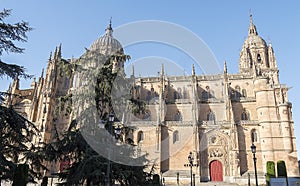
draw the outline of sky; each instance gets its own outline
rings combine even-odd
[[[55,0],[47,1],[29,0],[25,1],[9,0],[0,0],[0,9],[12,9],[12,15],[5,20],[12,23],[22,20],[27,21],[33,29],[28,35],[28,43],[17,43],[26,50],[23,54],[3,54],[2,60],[22,65],[26,68],[28,73],[36,76],[40,76],[42,69],[46,67],[50,52],[55,50],[56,46],[62,44],[62,57],[67,58],[76,58],[82,55],[87,48],[98,38],[103,35],[111,17],[113,28],[119,28],[123,25],[146,20],[153,20],[176,24],[194,33],[207,45],[213,54],[220,67],[226,59],[229,73],[237,73],[240,51],[248,31],[250,12],[253,16],[253,20],[260,36],[273,46],[278,65],[281,83],[289,85],[289,101],[293,103],[293,119],[295,123],[295,132],[297,140],[297,149],[300,149],[300,117],[299,113],[300,107],[300,86],[298,82],[300,78],[299,68],[300,64],[298,56],[300,52],[300,1],[277,2],[268,0],[264,1],[236,1],[232,0],[222,1],[213,0],[207,1],[175,1],[160,1],[156,0],[148,1],[133,0],[129,1],[119,1],[115,0],[107,1],[92,0],[86,1],[63,1]],[[139,43],[124,48],[126,53],[132,57],[131,64],[138,60],[151,61],[148,57],[164,61],[175,62],[184,70],[175,72],[182,75],[190,74],[192,60],[190,56],[174,47],[162,44],[148,42],[147,44]],[[11,79],[3,78],[0,82],[0,90],[7,90]],[[21,88],[29,88],[30,81],[21,81]],[[196,73],[201,74],[201,69],[196,69]],[[180,39],[186,36],[178,37]]]

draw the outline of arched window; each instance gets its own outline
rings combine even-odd
[[[278,177],[285,177],[286,179],[287,175],[286,166],[285,161],[281,160],[280,159],[277,163],[277,169]]]
[[[258,138],[256,129],[252,129],[254,130],[251,130],[251,142],[253,143],[258,141]]]
[[[137,139],[138,143],[144,140],[144,135],[143,131],[139,131],[138,134],[138,141]]]
[[[177,142],[178,140],[179,142],[179,134],[177,130],[175,132],[174,130],[173,137],[173,143]]]
[[[207,114],[207,120],[210,121],[215,121],[216,117],[215,119],[215,115],[212,111],[208,111],[210,112]]]
[[[204,90],[203,92],[202,90],[202,98],[203,100],[207,100],[208,98],[208,92]]]
[[[175,90],[173,93],[173,98],[176,99],[177,99],[177,92]]]
[[[239,92],[240,92],[240,87],[237,85],[235,88],[236,91]]]
[[[230,97],[231,99],[235,99],[235,94],[236,96],[235,90],[231,89],[230,92]]]
[[[235,98],[238,99],[241,97],[241,90],[239,86],[237,85],[235,88]]]
[[[241,115],[241,120],[250,120],[250,116],[248,112],[245,110],[244,110]]]
[[[247,93],[246,89],[242,89],[242,97],[247,97]]]
[[[182,99],[182,89],[181,88],[177,88],[178,96],[177,94],[177,99]]]
[[[126,136],[124,137],[126,137],[126,141],[127,143],[125,144],[129,144],[133,145],[134,144],[134,140],[132,139],[134,139],[133,132],[135,130],[130,129],[130,130],[126,132]]]
[[[179,110],[178,109],[174,116],[174,120],[177,121],[182,121],[182,116]]]
[[[260,54],[257,54],[257,60],[259,64],[262,60],[261,59],[261,58]]]
[[[146,101],[150,101],[151,99],[151,92],[149,91],[147,92]]]

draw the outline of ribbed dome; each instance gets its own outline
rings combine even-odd
[[[255,48],[266,48],[267,46],[267,45],[264,39],[257,35],[250,35],[252,36],[247,36],[249,37],[245,40],[243,48],[250,48],[248,49]]]
[[[119,53],[119,54],[123,54],[123,48],[120,42],[112,36],[113,28],[112,30],[111,23],[110,23],[108,27],[106,29],[106,33],[95,41],[91,46],[90,49],[92,51],[100,51],[98,52],[104,55],[113,55]]]

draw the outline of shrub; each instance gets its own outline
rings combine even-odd
[[[276,177],[275,176],[275,163],[272,161],[267,161],[266,167],[267,169],[266,177],[266,181],[268,186],[270,185],[270,178]]]

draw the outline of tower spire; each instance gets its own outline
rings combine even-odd
[[[250,14],[250,24],[248,32],[248,36],[254,35],[258,35],[256,28],[256,27],[253,22],[252,14]]]
[[[50,52],[49,61],[53,60],[52,59],[52,51]]]
[[[227,64],[225,59],[224,64],[224,74],[227,74]]]
[[[112,17],[110,17],[109,28],[113,28],[111,27],[112,23]]]
[[[56,59],[57,57],[57,52],[58,48],[56,46],[54,53],[54,58],[52,59]]]
[[[42,70],[40,78],[43,78],[44,74],[44,68],[42,68]]]
[[[195,76],[195,68],[193,63],[192,66],[192,75]]]
[[[16,90],[19,90],[19,79],[17,74],[16,77],[14,79],[12,86],[12,94],[15,94]]]
[[[131,72],[133,77],[135,75],[134,66],[133,64],[132,66],[132,71]]]
[[[160,75],[162,79],[164,76],[164,64],[162,64],[161,67],[161,72]]]
[[[62,46],[61,42],[60,44],[57,51],[57,57],[60,58],[61,58],[61,44]]]

